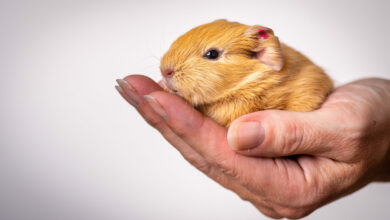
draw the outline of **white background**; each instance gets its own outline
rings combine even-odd
[[[0,220],[29,219],[95,219],[267,219],[250,204],[242,201],[235,194],[226,190],[193,168],[153,129],[146,124],[131,106],[124,102],[114,89],[115,79],[131,74],[145,74],[156,80],[160,78],[159,59],[177,37],[193,27],[216,19],[223,18],[248,24],[261,24],[272,28],[282,41],[301,51],[326,70],[339,85],[355,79],[374,76],[389,78],[388,59],[390,32],[390,9],[388,1],[344,1],[340,0],[314,1],[283,1],[277,0],[237,1],[233,3],[218,0],[176,1],[100,1],[0,0]],[[390,183],[383,184],[375,183],[355,193],[321,208],[306,219],[390,219]]]

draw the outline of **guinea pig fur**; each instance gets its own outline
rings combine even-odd
[[[272,29],[258,25],[250,26],[224,20],[218,20],[194,28],[178,38],[171,46],[162,58],[160,67],[163,77],[162,82],[165,90],[180,96],[205,115],[212,118],[223,126],[228,127],[232,121],[242,115],[261,110],[274,109],[305,112],[314,110],[318,108],[333,88],[333,83],[323,70],[299,52],[278,41]]]

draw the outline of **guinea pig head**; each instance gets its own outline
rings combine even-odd
[[[160,69],[163,76],[163,83],[166,90],[179,95],[194,106],[211,103],[229,95],[229,91],[236,89],[253,74],[263,74],[275,71],[280,71],[283,66],[283,58],[279,41],[271,29],[260,26],[248,26],[235,22],[231,22],[224,20],[219,20],[199,26],[191,30],[180,37],[173,43],[161,60],[161,64]]]

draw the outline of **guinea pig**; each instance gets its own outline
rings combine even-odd
[[[181,97],[205,115],[213,119],[223,126],[228,127],[232,121],[242,115],[261,110],[274,109],[304,112],[318,109],[326,97],[333,90],[333,83],[323,70],[299,52],[284,44],[279,42],[272,29],[258,25],[250,26],[225,20],[216,20],[216,21],[193,28],[173,42],[169,49],[162,58],[160,67],[163,78],[162,82],[164,89]]]

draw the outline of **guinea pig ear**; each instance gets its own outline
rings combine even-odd
[[[249,34],[252,39],[256,39],[258,42],[258,46],[253,49],[256,58],[262,63],[269,67],[275,71],[279,71],[283,68],[284,60],[280,44],[278,37],[275,36],[272,29],[256,25],[247,30],[245,34]]]

